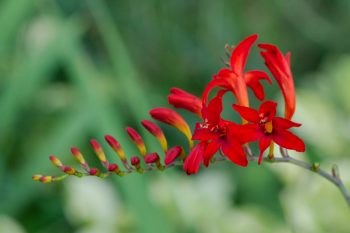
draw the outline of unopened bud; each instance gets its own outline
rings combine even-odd
[[[52,182],[53,178],[52,176],[44,176],[40,177],[40,182],[44,183],[48,183]]]
[[[61,168],[62,168],[63,165],[61,161],[53,155],[50,155],[49,159],[51,160],[52,164],[54,164],[56,167]]]
[[[161,145],[162,148],[166,153],[167,149],[167,141],[165,137],[163,132],[159,126],[152,122],[148,120],[144,120],[140,123],[153,135],[154,135]]]
[[[63,172],[69,175],[75,175],[76,171],[73,167],[69,166],[64,166],[62,170],[63,170]]]
[[[92,139],[90,142],[91,145],[94,151],[98,158],[101,162],[104,167],[108,167],[108,164],[105,154],[102,149],[98,142],[96,140]]]
[[[145,156],[145,163],[148,164],[156,164],[156,165],[159,170],[164,170],[164,166],[160,163],[160,158],[158,154],[156,153],[152,153]]]
[[[136,168],[137,172],[142,173],[145,171],[141,168],[140,161],[139,157],[135,156],[130,159],[132,165]]]
[[[76,160],[78,161],[85,170],[88,170],[89,169],[88,165],[85,160],[82,154],[79,150],[78,148],[74,147],[72,147],[71,150],[71,152]]]
[[[95,168],[91,168],[89,171],[89,174],[92,176],[98,176],[100,173],[99,169]]]
[[[124,152],[120,144],[115,138],[110,135],[105,135],[105,139],[107,142],[112,148],[116,153],[122,162],[124,166],[127,170],[131,170],[130,165],[129,165]]]
[[[43,175],[37,174],[32,176],[32,180],[36,181],[40,181],[41,177],[43,177]]]
[[[183,150],[180,146],[176,146],[174,147],[173,147],[167,151],[164,162],[165,162],[166,165],[168,165],[174,162],[177,158],[181,156],[181,154],[185,155],[183,154]]]
[[[119,166],[117,164],[113,163],[114,164],[109,164],[108,169],[108,171],[116,173],[118,175],[123,176],[124,174],[119,168]]]
[[[136,145],[139,150],[141,155],[144,156],[145,156],[147,152],[146,149],[145,145],[141,137],[133,128],[127,126],[126,131],[132,140],[135,145]]]

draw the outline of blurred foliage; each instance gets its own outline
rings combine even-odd
[[[229,164],[218,164],[202,171],[196,176],[187,177],[177,169],[158,176],[154,174],[96,181],[92,178],[72,179],[51,185],[42,185],[29,179],[33,173],[55,174],[59,172],[50,165],[47,155],[54,154],[68,162],[72,160],[68,150],[72,145],[79,146],[93,163],[97,163],[88,146],[88,140],[92,137],[102,141],[104,133],[115,135],[130,155],[137,152],[126,138],[124,128],[128,124],[139,129],[138,121],[148,117],[148,110],[157,106],[166,106],[166,96],[170,87],[177,86],[199,95],[205,84],[222,65],[221,59],[224,55],[224,44],[235,44],[249,34],[258,33],[261,41],[278,44],[282,51],[292,50],[292,63],[298,95],[298,106],[295,120],[304,123],[298,132],[308,143],[307,154],[294,156],[320,161],[322,166],[329,167],[335,162],[339,165],[347,186],[350,182],[348,149],[350,124],[349,86],[350,82],[350,14],[350,2],[341,0],[283,1],[277,0],[259,1],[245,0],[197,1],[193,0],[167,1],[154,0],[144,1],[89,0],[85,1],[63,0],[2,0],[0,6],[0,232],[140,232],[144,233],[155,232],[303,232],[310,233],[335,232],[346,233],[350,229],[349,212],[337,189],[321,178],[287,165],[253,165],[245,170]],[[263,63],[254,47],[247,67],[263,68]],[[184,141],[180,134],[163,127],[172,144],[179,144]],[[272,98],[281,98],[275,83],[267,94]],[[142,131],[151,150],[159,150],[158,145]],[[230,117],[233,112],[227,107],[225,114]],[[193,125],[195,119],[184,114]],[[233,99],[227,99],[228,106]]]

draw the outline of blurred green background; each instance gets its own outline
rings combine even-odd
[[[283,1],[277,0],[258,1],[248,0],[229,1],[195,0],[166,1],[158,0],[139,1],[95,0],[82,1],[66,0],[1,0],[0,7],[0,233],[45,232],[120,232],[165,233],[180,232],[191,233],[242,232],[303,233],[350,232],[350,212],[339,191],[321,177],[288,164],[266,164],[259,166],[252,164],[245,170],[231,164],[217,164],[202,170],[198,175],[188,177],[178,168],[161,174],[133,175],[124,178],[114,177],[102,181],[95,178],[70,178],[62,182],[45,185],[31,180],[31,174],[59,175],[59,171],[50,164],[48,156],[53,153],[67,163],[73,163],[69,150],[70,146],[78,146],[92,165],[97,162],[88,144],[90,138],[99,139],[112,161],[116,157],[103,141],[103,134],[113,134],[121,143],[130,156],[137,152],[124,131],[125,126],[130,125],[140,130],[151,150],[161,150],[156,141],[137,123],[142,119],[149,119],[148,112],[152,107],[167,106],[166,97],[170,88],[176,86],[199,95],[211,76],[223,66],[221,59],[225,57],[224,49],[225,43],[234,44],[251,34],[258,33],[260,42],[276,43],[283,51],[292,51],[292,64],[297,90],[297,111],[294,120],[304,124],[295,132],[307,141],[307,154],[292,154],[301,159],[320,162],[328,171],[334,162],[338,164],[345,183],[350,189],[350,159],[348,149],[350,138],[350,13],[350,1],[342,0]],[[265,69],[255,45],[246,68]],[[182,135],[165,125],[164,130],[172,145],[186,143]],[[266,88],[268,97],[281,100],[281,95],[276,84]],[[234,117],[230,106],[233,100],[228,97],[224,116]],[[193,125],[196,118],[183,112],[187,120]]]

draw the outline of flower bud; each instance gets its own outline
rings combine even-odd
[[[63,166],[62,162],[57,158],[53,155],[49,155],[51,156],[49,158],[54,165],[59,168],[62,168]]]
[[[193,144],[191,131],[188,125],[184,119],[178,113],[171,109],[167,108],[155,108],[150,111],[150,115],[151,115],[153,119],[160,121],[164,123],[172,126],[176,128],[186,136],[188,140],[190,146],[192,149]]]
[[[136,145],[139,150],[141,155],[144,156],[145,156],[147,152],[146,149],[145,145],[141,137],[133,128],[127,126],[126,131],[132,140],[135,145]]]
[[[88,170],[89,169],[88,165],[85,160],[82,154],[79,150],[78,148],[74,147],[72,147],[71,150],[71,152],[76,160],[78,161],[85,170]]]
[[[184,158],[184,155],[183,150],[180,146],[177,146],[173,147],[167,151],[164,162],[165,162],[166,165],[168,165],[174,162],[179,156],[183,155]]]
[[[137,172],[142,173],[145,171],[141,168],[140,164],[140,160],[139,157],[135,156],[130,159],[132,165],[136,168]]]
[[[98,158],[101,162],[104,167],[108,167],[108,162],[106,158],[105,154],[102,149],[98,142],[96,140],[92,139],[90,142],[91,145],[94,151]]]
[[[155,136],[161,145],[164,152],[165,151],[166,153],[167,149],[167,141],[165,137],[163,132],[159,126],[152,122],[148,120],[145,120],[141,121],[142,125],[153,135]]]
[[[160,163],[160,158],[158,154],[156,153],[151,153],[145,156],[145,163],[148,164],[156,164],[157,168],[160,170],[164,170],[164,166]]]

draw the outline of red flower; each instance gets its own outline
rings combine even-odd
[[[202,102],[201,99],[179,88],[171,88],[170,90],[171,94],[168,97],[169,104],[173,105],[176,108],[182,108],[194,113],[200,117],[201,117]]]
[[[248,95],[247,86],[251,88],[258,99],[263,100],[264,98],[264,93],[263,88],[259,81],[263,79],[267,80],[271,85],[271,81],[268,76],[265,72],[256,70],[244,73],[244,69],[251,47],[258,37],[257,35],[251,35],[238,44],[233,51],[230,59],[230,63],[231,69],[225,68],[220,70],[213,78],[206,87],[202,95],[203,103],[206,103],[209,93],[213,88],[217,87],[221,87],[229,91],[233,92],[236,98],[239,105],[244,106],[249,106],[249,102]]]
[[[234,133],[236,124],[232,122],[224,120],[220,117],[222,110],[222,96],[227,91],[220,91],[216,97],[212,99],[207,107],[203,107],[202,114],[204,121],[203,123],[197,123],[195,129],[194,135],[192,137],[193,140],[200,140],[201,142],[191,151],[184,164],[184,170],[189,174],[197,172],[202,161],[204,160],[204,165],[208,166],[213,155],[220,149],[224,155],[234,163],[241,166],[247,166],[248,162],[240,142]]]
[[[292,74],[290,66],[290,54],[289,52],[284,56],[279,49],[275,45],[267,44],[260,44],[257,46],[265,51],[261,51],[261,55],[264,59],[266,65],[276,80],[283,94],[285,102],[285,118],[289,120],[291,119],[295,111],[296,105],[296,101],[294,83]]]
[[[241,125],[238,133],[240,136],[240,138],[244,143],[258,140],[259,142],[260,153],[258,163],[261,164],[263,152],[267,149],[270,144],[274,142],[283,148],[295,150],[301,152],[305,152],[305,145],[303,141],[298,137],[289,131],[287,130],[293,127],[298,127],[302,125],[280,117],[276,117],[276,109],[277,103],[272,101],[267,101],[262,103],[258,111],[254,109],[247,107],[241,106],[234,104],[233,107],[241,116],[243,118],[252,123],[252,124]]]

